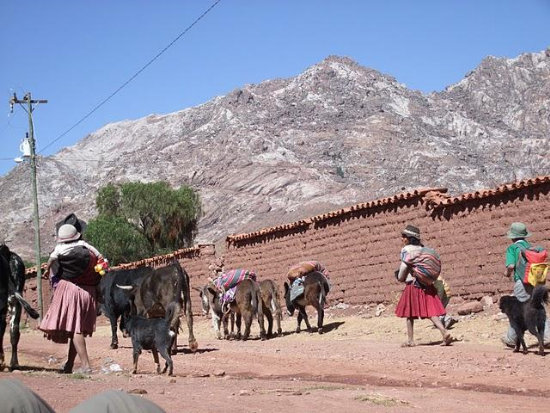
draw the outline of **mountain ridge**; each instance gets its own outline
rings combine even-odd
[[[527,53],[512,59],[487,57],[461,81],[440,91],[427,94],[409,89],[391,76],[360,65],[348,57],[329,56],[293,78],[267,80],[258,84],[249,84],[197,106],[172,113],[108,124],[52,156],[38,159],[38,179],[43,251],[53,248],[53,223],[71,211],[88,220],[95,215],[94,201],[96,189],[109,182],[167,180],[172,186],[189,185],[199,190],[204,207],[197,243],[219,242],[231,233],[253,231],[261,227],[289,222],[337,208],[392,195],[419,187],[446,187],[455,194],[496,186],[506,182],[550,173],[550,160],[544,158],[549,149],[550,111],[550,49],[537,53]],[[0,235],[24,255],[32,256],[32,216],[28,170],[20,165],[0,179],[1,199]]]

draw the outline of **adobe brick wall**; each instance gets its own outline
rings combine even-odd
[[[534,235],[529,240],[533,243],[550,247],[550,177],[542,177],[501,186],[493,190],[464,194],[458,197],[447,197],[445,189],[425,189],[353,206],[289,224],[263,229],[253,233],[228,236],[223,257],[219,256],[213,245],[202,245],[130,264],[134,267],[143,265],[162,266],[176,258],[190,275],[193,314],[201,314],[199,296],[193,288],[205,285],[215,266],[223,262],[225,270],[243,268],[254,270],[260,279],[270,278],[276,281],[281,291],[289,267],[303,260],[317,260],[323,263],[330,273],[332,288],[328,298],[331,304],[342,302],[353,305],[372,303],[396,303],[404,286],[393,278],[399,263],[399,254],[402,247],[400,232],[410,222],[421,229],[424,244],[434,248],[442,255],[442,275],[451,286],[453,294],[468,300],[478,299],[485,295],[499,295],[511,292],[512,282],[503,277],[504,265],[504,253],[509,242],[505,235],[512,222],[523,221]],[[36,304],[36,278],[30,278],[28,284],[26,294],[31,296],[32,304]],[[49,301],[47,280],[43,285],[45,310]]]
[[[323,263],[331,273],[332,290],[328,297],[334,302],[343,302],[353,305],[371,303],[396,303],[404,287],[393,278],[399,263],[399,253],[402,246],[400,232],[408,222],[421,228],[423,243],[434,248],[441,254],[443,268],[442,275],[449,283],[454,294],[467,299],[478,299],[485,295],[498,295],[511,292],[511,281],[503,277],[505,248],[510,244],[505,235],[512,221],[524,221],[532,233],[531,242],[550,246],[550,182],[545,179],[500,187],[496,190],[464,195],[457,198],[445,197],[444,191],[430,190],[384,200],[312,218],[311,223],[266,230],[257,233],[228,237],[224,268],[253,268],[260,278],[272,278],[282,287],[288,267],[300,261],[314,259]]]
[[[206,285],[209,276],[211,276],[211,266],[216,260],[216,253],[214,245],[210,245],[200,246],[196,252],[180,258],[179,261],[182,266],[187,272],[190,278],[192,310],[193,314],[198,315],[202,314],[200,298],[199,293],[194,289]]]

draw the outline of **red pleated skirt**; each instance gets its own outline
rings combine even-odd
[[[50,307],[44,317],[40,324],[39,329],[44,331],[46,337],[51,340],[57,343],[66,343],[71,336],[75,333],[83,334],[85,336],[91,336],[95,330],[96,322],[96,309],[97,305],[96,296],[96,286],[79,286],[71,282],[64,280],[60,280],[55,290]]]
[[[414,283],[408,283],[405,288],[397,305],[395,313],[398,317],[411,318],[429,318],[435,316],[445,315],[446,313],[445,309],[437,293],[437,290],[432,286],[423,289],[415,286]]]

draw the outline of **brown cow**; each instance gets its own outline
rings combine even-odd
[[[277,335],[282,335],[282,330],[281,325],[282,315],[278,289],[274,281],[269,279],[261,281],[259,284],[260,288],[263,313],[267,319],[268,323],[267,336],[272,338],[273,326],[273,318],[275,318],[277,325]]]
[[[117,284],[117,286],[131,291],[130,298],[136,306],[137,314],[143,316],[150,318],[165,318],[165,311],[154,311],[160,308],[164,309],[173,308],[172,315],[169,321],[170,328],[176,335],[173,342],[172,350],[172,354],[175,354],[177,349],[177,334],[179,329],[180,321],[179,317],[182,307],[186,316],[189,338],[189,348],[193,351],[197,351],[198,345],[193,333],[193,319],[192,314],[189,281],[189,276],[176,260],[168,266],[156,269],[151,273],[146,275],[138,286],[122,286]]]

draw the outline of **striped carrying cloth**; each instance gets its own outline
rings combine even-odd
[[[441,261],[439,256],[435,250],[427,247],[421,247],[421,248],[406,252],[401,260],[411,268],[411,273],[421,285],[428,286],[432,285],[441,273]]]
[[[217,288],[223,291],[229,290],[231,288],[236,287],[239,283],[245,279],[249,279],[256,280],[256,276],[255,272],[249,270],[243,269],[236,269],[226,272],[222,273],[218,278],[214,280],[214,283]]]
[[[222,306],[222,309],[225,313],[225,307],[235,299],[236,287],[242,280],[249,279],[256,280],[256,274],[252,271],[244,269],[235,269],[224,273],[213,281],[214,285],[221,291],[220,301]]]

